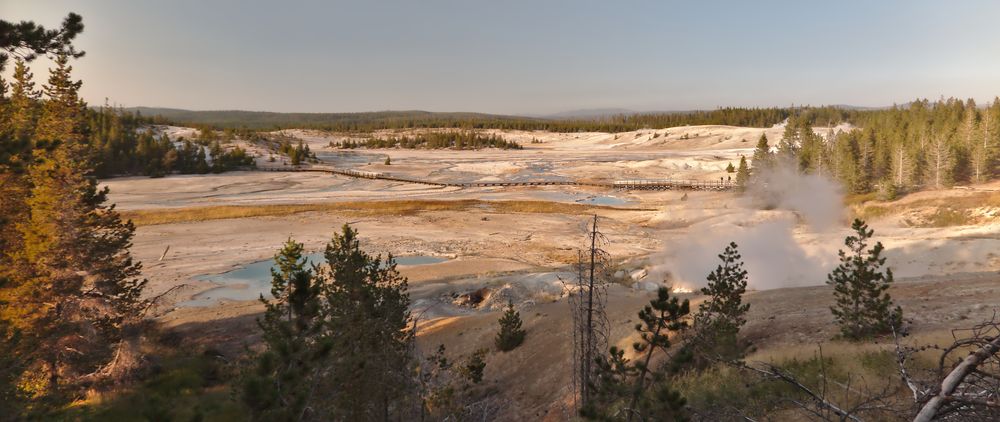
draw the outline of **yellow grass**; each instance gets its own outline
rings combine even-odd
[[[640,209],[541,201],[485,201],[471,200],[415,200],[334,202],[307,204],[232,205],[122,211],[122,217],[131,220],[138,226],[191,222],[225,219],[277,216],[285,216],[309,212],[321,212],[342,214],[354,216],[401,216],[433,211],[460,211],[474,209],[487,212],[508,213],[557,214],[585,214],[600,210],[616,209],[621,210],[640,210]]]
[[[1000,192],[981,192],[967,195],[958,195],[939,198],[931,198],[907,201],[881,202],[870,204],[859,203],[855,208],[857,217],[868,219],[876,219],[909,211],[922,209],[926,210],[924,218],[918,221],[907,222],[913,227],[945,227],[961,225],[974,224],[981,222],[982,218],[974,215],[973,210],[985,207],[1000,207]]]

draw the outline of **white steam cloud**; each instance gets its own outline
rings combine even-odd
[[[749,275],[749,287],[757,290],[823,284],[827,274],[837,263],[837,249],[842,245],[828,231],[836,229],[841,222],[845,212],[840,187],[825,177],[800,174],[789,166],[782,166],[771,171],[755,174],[755,182],[744,197],[738,200],[740,207],[737,212],[724,215],[691,226],[689,234],[678,241],[666,242],[665,252],[651,257],[654,264],[651,273],[655,280],[666,278],[670,282],[689,287],[704,286],[706,275],[721,263],[717,256],[729,242],[736,242]]]

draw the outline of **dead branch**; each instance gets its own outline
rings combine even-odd
[[[913,422],[927,422],[933,420],[944,405],[950,401],[965,402],[971,399],[952,396],[967,376],[986,360],[1000,352],[1000,336],[996,336],[990,341],[969,355],[947,375],[941,383],[939,392],[926,403],[917,415]],[[971,343],[964,340],[963,344]]]
[[[906,362],[908,355],[904,353],[900,345],[899,338],[894,325],[891,325],[892,332],[895,345],[896,358],[901,377],[905,385],[911,390],[913,399],[915,403],[920,401],[923,395],[920,391],[916,383],[910,375],[906,367]]]
[[[832,412],[843,420],[851,420],[857,422],[862,421],[850,412],[827,400],[821,393],[817,393],[807,386],[798,381],[794,376],[777,366],[762,362],[756,362],[756,367],[750,365],[742,364],[743,368],[753,371],[766,377],[782,381],[804,393],[812,400],[817,407],[828,410]],[[793,401],[818,416],[821,416],[803,403]]]
[[[139,313],[140,317],[145,317],[148,311],[154,306],[162,299],[171,293],[184,287],[188,286],[188,284],[180,284],[172,287],[162,293],[151,298],[145,301],[145,305]]]

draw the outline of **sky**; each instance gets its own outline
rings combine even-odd
[[[82,14],[85,27],[76,44],[88,54],[73,63],[75,76],[85,81],[81,93],[89,103],[210,110],[230,109],[293,112],[339,112],[393,110],[464,111],[510,114],[547,114],[579,109],[620,108],[640,111],[711,109],[724,106],[774,106],[834,104],[884,106],[920,98],[959,97],[987,101],[1000,94],[1000,1],[710,1],[448,1],[422,0],[378,1],[92,0],[86,1],[0,0],[0,20],[28,20],[55,27],[69,11]],[[50,63],[39,59],[32,66],[38,80],[43,80]]]

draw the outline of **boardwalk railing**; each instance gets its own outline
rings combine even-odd
[[[619,180],[608,183],[596,182],[547,180],[531,181],[491,181],[469,182],[442,182],[411,178],[388,175],[384,173],[349,169],[340,169],[327,166],[311,166],[307,167],[259,167],[258,171],[293,172],[320,172],[358,178],[373,179],[447,187],[503,187],[526,186],[591,186],[611,188],[619,190],[697,190],[720,191],[735,189],[735,184],[731,182],[687,180],[653,179]]]
[[[734,189],[736,187],[735,183],[728,181],[675,180],[671,179],[635,179],[633,180],[619,180],[612,182],[611,186],[618,190],[699,190],[722,191]]]

